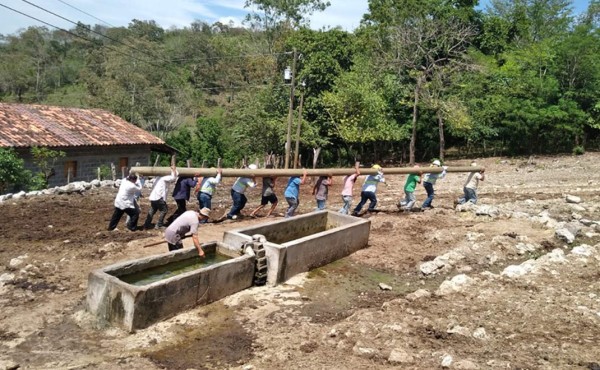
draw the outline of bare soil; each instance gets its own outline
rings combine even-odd
[[[431,369],[443,367],[461,369],[600,369],[600,226],[584,226],[572,245],[557,238],[553,229],[536,222],[534,217],[546,211],[556,222],[600,221],[600,154],[589,153],[579,157],[489,158],[478,161],[486,167],[486,179],[479,189],[480,204],[495,207],[501,212],[493,217],[454,210],[453,200],[461,195],[465,174],[451,174],[437,183],[434,209],[421,212],[399,213],[395,204],[403,195],[404,176],[387,176],[387,186],[379,186],[379,212],[363,215],[372,221],[368,248],[326,266],[298,276],[277,287],[254,287],[204,307],[199,307],[132,334],[98,324],[84,309],[88,272],[118,261],[166,252],[166,245],[143,247],[162,238],[159,230],[129,232],[121,221],[118,231],[106,231],[117,189],[95,189],[82,194],[43,196],[0,203],[0,296],[0,369],[17,366],[27,369],[277,369],[286,368],[327,369],[392,368]],[[286,207],[281,196],[277,217],[211,223],[200,227],[201,241],[220,240],[224,230],[279,219]],[[567,259],[551,262],[518,279],[500,274],[507,266],[544,260],[558,247]],[[419,265],[455,250],[466,251],[456,263],[433,274],[424,276]],[[440,284],[462,273],[473,279],[469,287],[451,294],[440,294]],[[229,178],[218,188],[212,218],[217,219],[229,209]],[[309,184],[303,186],[299,213],[311,212],[316,206]],[[336,211],[341,205],[341,179],[335,178],[327,208]],[[569,252],[583,243],[594,247],[596,254],[580,258]],[[259,190],[250,192],[246,215],[260,202]],[[514,248],[521,241],[538,247],[524,254]],[[579,208],[565,202],[567,193],[582,198]],[[410,293],[425,288],[431,294],[417,299]],[[148,205],[142,198],[141,225]],[[421,186],[416,193],[419,202],[426,197]],[[379,282],[393,287],[391,291],[380,290]],[[467,161],[455,161],[447,165],[466,165]],[[280,178],[279,193],[285,185]]]

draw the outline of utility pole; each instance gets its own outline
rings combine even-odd
[[[291,130],[293,119],[293,104],[294,100],[295,80],[296,69],[297,55],[297,50],[295,47],[293,50],[293,61],[291,75],[291,83],[289,104],[288,121],[287,130],[287,134],[285,152],[285,161],[284,168],[287,169],[289,168],[289,164],[291,144]]]
[[[293,168],[296,169],[299,164],[298,165],[299,157],[299,145],[301,129],[302,119],[303,102],[304,98],[304,92],[305,82],[303,81],[301,85],[302,86],[301,91],[299,110],[299,114],[296,135],[296,139],[294,157],[294,164]]]

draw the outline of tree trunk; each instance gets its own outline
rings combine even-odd
[[[440,161],[444,161],[445,146],[444,127],[444,123],[441,111],[438,108],[437,113],[439,128],[439,157]]]
[[[412,133],[410,142],[409,153],[409,165],[414,165],[415,161],[415,148],[416,144],[417,124],[418,104],[419,100],[421,77],[418,77],[415,87],[414,96],[414,101],[412,123]]]
[[[319,156],[321,149],[320,147],[316,148],[313,148],[313,169],[317,168],[316,167]]]

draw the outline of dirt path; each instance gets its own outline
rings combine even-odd
[[[58,195],[0,203],[0,311],[0,369],[16,365],[28,369],[205,369],[356,368],[549,369],[600,369],[600,234],[600,174],[597,170],[600,155],[592,153],[579,157],[550,157],[526,159],[489,158],[478,162],[486,167],[487,178],[479,190],[480,205],[486,205],[492,215],[476,215],[474,210],[459,212],[453,209],[453,200],[460,195],[465,175],[451,174],[436,185],[435,209],[420,213],[398,213],[395,204],[401,198],[404,176],[388,176],[388,187],[379,187],[379,212],[367,215],[372,221],[369,247],[335,263],[296,277],[281,286],[252,288],[129,335],[116,328],[100,328],[84,310],[88,272],[117,261],[166,252],[166,245],[142,247],[161,238],[159,231],[106,231],[116,189],[94,190],[84,195]],[[201,226],[201,241],[219,240],[226,229],[264,222],[269,219],[248,219]],[[217,192],[215,218],[226,211],[230,203],[227,184]],[[300,212],[309,212],[316,206],[308,185],[303,187]],[[327,208],[339,210],[340,179],[336,179]],[[562,226],[577,234],[570,245],[554,235]],[[260,201],[257,190],[249,195],[248,213]],[[566,203],[567,193],[581,198],[581,203]],[[421,186],[416,193],[419,202],[426,197]],[[390,284],[392,291],[380,290],[378,283]],[[449,164],[465,165],[467,161]]]

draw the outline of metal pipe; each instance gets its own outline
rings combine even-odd
[[[235,169],[223,168],[221,177],[271,177],[302,176],[304,171],[310,176],[345,176],[355,173],[355,168],[346,168],[296,169],[259,169],[255,170],[245,169]],[[444,170],[440,167],[394,167],[383,169],[385,175],[429,173],[440,173]],[[162,176],[169,175],[172,170],[168,167],[141,167],[132,167],[131,172],[146,176]],[[177,169],[180,176],[187,177],[191,177],[198,173],[201,176],[214,176],[218,173],[216,168],[185,168],[181,167]],[[459,172],[478,172],[484,170],[484,167],[478,166],[466,166],[464,167],[448,167],[446,171],[450,173]],[[370,175],[378,173],[376,169],[368,168],[360,169],[361,175]]]

